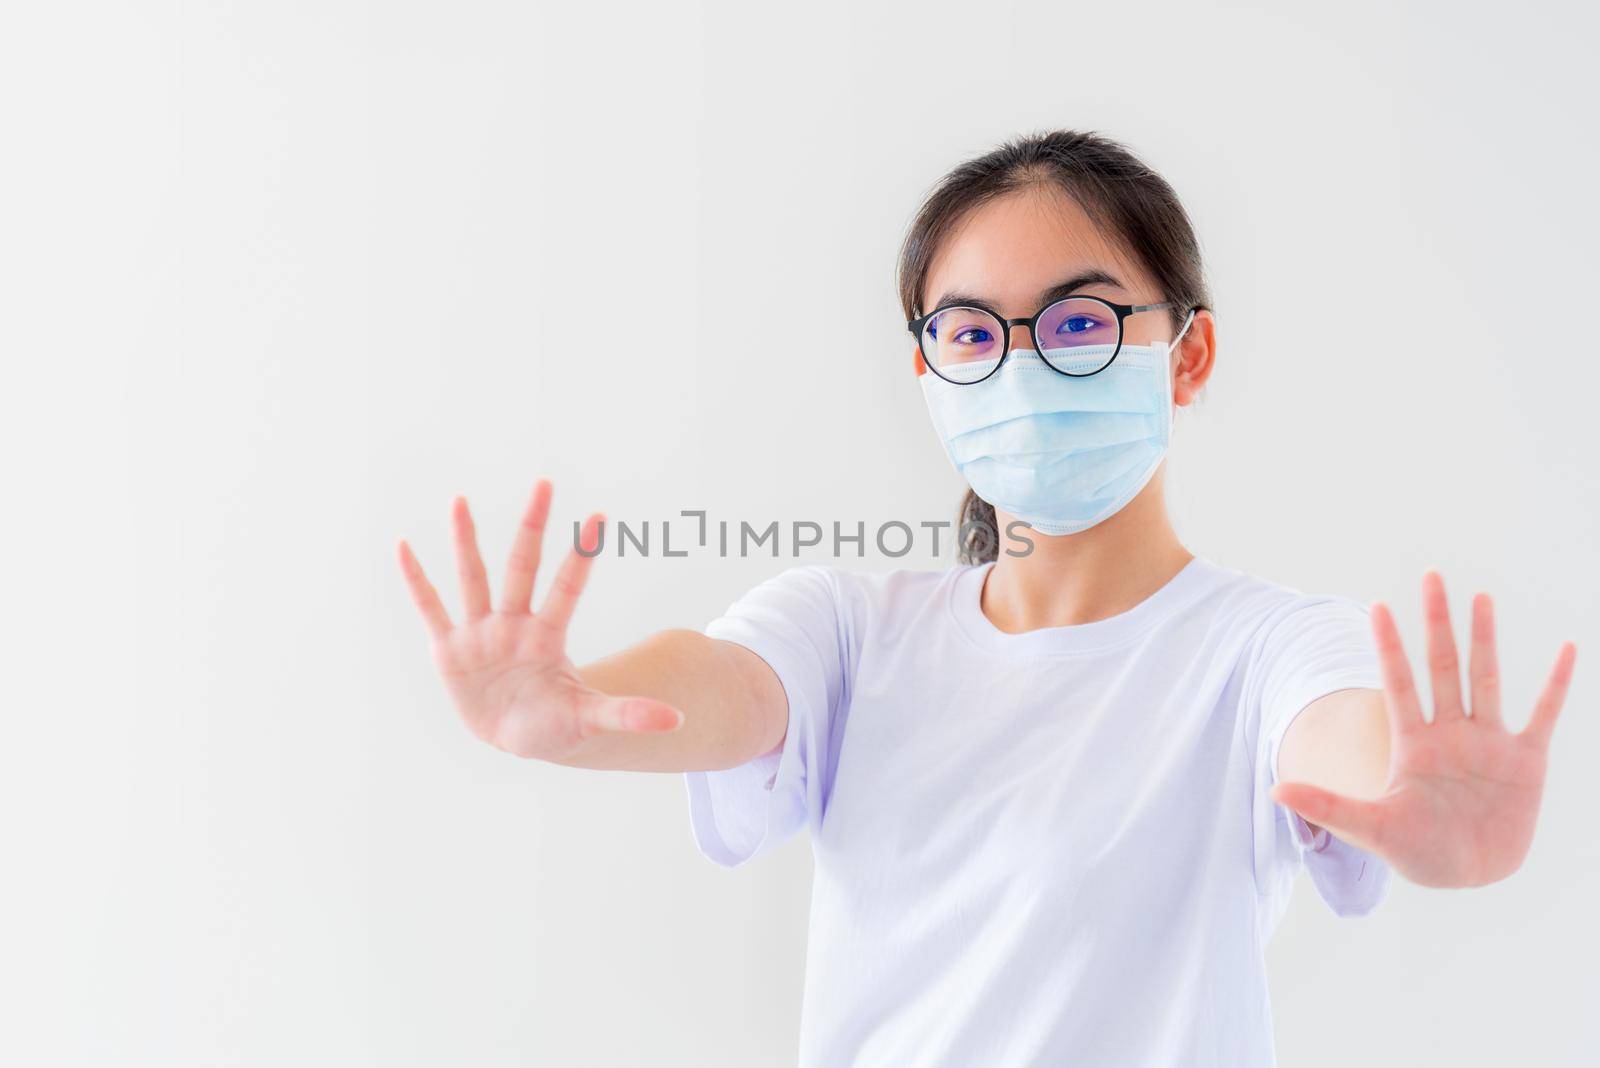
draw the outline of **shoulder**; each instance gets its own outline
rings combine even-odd
[[[862,625],[907,619],[947,601],[953,584],[974,567],[966,565],[934,569],[857,570],[837,565],[808,564],[791,566],[770,577],[749,592],[745,599],[764,600],[799,600],[815,607],[828,606],[842,620],[852,620]]]
[[[802,655],[818,663],[852,663],[864,644],[876,638],[905,635],[945,624],[949,584],[967,569],[860,571],[833,565],[796,565],[781,570],[747,591],[704,629],[709,636],[741,643],[767,656],[769,663]]]
[[[742,600],[798,597],[813,601],[830,600],[841,608],[869,608],[879,610],[898,610],[914,607],[940,596],[959,575],[972,569],[967,565],[938,569],[856,570],[836,565],[804,564],[785,568],[751,588]]]
[[[1326,592],[1310,592],[1295,585],[1207,560],[1207,565],[1212,577],[1211,589],[1204,601],[1205,607],[1222,621],[1250,629],[1270,629],[1293,617],[1308,615],[1365,615],[1367,610],[1363,603],[1347,596]]]
[[[833,585],[841,605],[857,611],[868,610],[874,613],[897,615],[916,611],[947,596],[951,586],[959,577],[973,569],[969,564],[950,567],[931,569],[902,568],[882,570],[854,570],[836,566],[817,567]]]
[[[1202,557],[1206,564],[1218,597],[1228,603],[1259,608],[1286,603],[1308,596],[1302,589],[1270,577]]]

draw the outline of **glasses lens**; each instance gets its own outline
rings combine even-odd
[[[1109,365],[1115,357],[1120,339],[1120,322],[1111,307],[1098,299],[1076,297],[1060,301],[1048,307],[1038,320],[1035,340],[1045,361],[1063,373],[1078,376],[1094,374]]]
[[[982,309],[952,306],[937,313],[923,326],[920,343],[924,361],[941,376],[952,381],[966,383],[982,379],[993,371],[1006,350],[1006,332],[997,318]]]

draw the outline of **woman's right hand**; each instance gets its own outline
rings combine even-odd
[[[567,626],[598,549],[601,514],[590,515],[580,531],[580,542],[587,556],[574,549],[563,562],[538,613],[529,610],[552,493],[551,484],[542,478],[536,485],[520,525],[509,560],[499,609],[492,608],[486,571],[477,546],[473,523],[464,497],[454,500],[452,519],[465,618],[454,624],[406,541],[398,545],[399,562],[413,598],[430,631],[434,661],[464,721],[478,738],[515,755],[558,761],[576,754],[588,738],[607,732],[658,732],[675,730],[684,720],[679,710],[657,699],[605,695],[584,683],[565,651]]]

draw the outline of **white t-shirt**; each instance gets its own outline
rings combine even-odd
[[[782,747],[733,769],[686,773],[693,837],[702,854],[734,867],[808,827],[815,857],[799,1055],[804,1066],[1263,1066],[1275,1063],[1263,947],[1286,907],[1295,872],[1304,863],[1323,899],[1341,916],[1368,912],[1385,896],[1390,873],[1381,860],[1310,826],[1269,798],[1279,741],[1294,715],[1319,696],[1348,687],[1381,687],[1365,607],[1344,598],[1314,597],[1196,557],[1165,586],[1126,613],[1087,624],[1005,634],[983,616],[978,598],[990,565],[868,574],[817,566],[794,567],[753,589],[705,631],[752,649],[774,669],[788,697],[789,721]]]

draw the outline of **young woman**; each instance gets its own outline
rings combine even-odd
[[[1382,899],[1392,870],[1424,886],[1476,886],[1506,877],[1520,865],[1533,835],[1552,731],[1573,670],[1575,647],[1565,644],[1526,730],[1512,734],[1502,723],[1490,599],[1475,598],[1465,690],[1439,576],[1422,580],[1433,716],[1427,719],[1389,610],[1297,591],[1196,557],[1179,542],[1163,504],[1162,465],[1175,407],[1189,404],[1213,370],[1217,338],[1194,231],[1171,187],[1120,145],[1095,135],[1055,132],[1014,140],[946,175],[924,205],[903,245],[899,279],[920,385],[949,457],[968,480],[960,567],[867,574],[816,566],[790,568],[754,589],[704,631],[669,630],[582,669],[566,658],[563,637],[593,559],[575,550],[563,560],[539,612],[529,611],[552,488],[534,488],[495,608],[465,501],[452,516],[466,618],[454,624],[404,542],[399,562],[433,638],[434,659],[467,725],[484,741],[520,756],[591,768],[685,771],[695,842],[716,863],[735,867],[808,826],[816,855],[800,1060],[813,1065],[1268,1065],[1274,1060],[1263,951],[1301,864],[1336,913],[1364,914]],[[601,516],[592,515],[578,540],[592,552]]]

